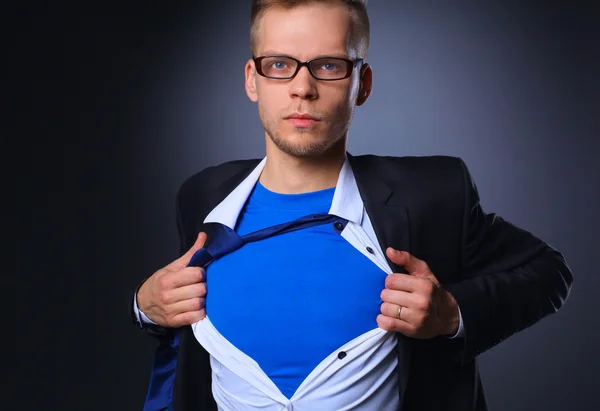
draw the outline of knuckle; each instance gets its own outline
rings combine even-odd
[[[186,268],[187,272],[188,277],[189,276],[190,280],[196,283],[203,281],[203,277],[204,277],[203,273],[204,271],[202,268],[198,267],[188,267]]]
[[[165,319],[172,319],[175,315],[175,313],[172,307],[168,306],[166,306],[163,311],[164,313]]]
[[[199,268],[198,273],[198,281],[200,281],[204,282],[205,280],[205,274],[206,272],[204,268]]]
[[[385,315],[389,312],[388,305],[388,303],[384,302],[380,305],[380,312]]]
[[[191,299],[188,307],[188,311],[195,311],[199,309],[203,303],[202,302],[203,299],[198,297],[196,298]]]
[[[426,311],[429,307],[429,300],[427,297],[423,296],[419,296],[416,301],[415,304],[417,308],[421,311]]]
[[[164,290],[160,290],[157,295],[158,301],[161,305],[166,305],[170,303],[170,299],[168,293]]]
[[[400,278],[398,274],[391,274],[386,277],[386,285],[388,288],[392,288],[392,289],[398,286],[400,281]]]
[[[432,295],[434,290],[434,286],[432,282],[428,279],[424,278],[419,278],[419,284],[420,282],[419,288],[423,294]]]
[[[165,290],[169,288],[171,284],[171,281],[169,276],[165,275],[162,275],[157,278],[156,282],[159,289],[160,290]]]
[[[389,304],[387,308],[387,315],[395,320],[397,317],[398,309],[398,305],[393,304]]]
[[[388,324],[386,320],[386,317],[382,315],[378,315],[376,319],[376,321],[379,327],[385,330],[388,330]]]

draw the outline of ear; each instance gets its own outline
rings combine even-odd
[[[372,90],[372,69],[370,65],[364,62],[360,69],[360,85],[356,103],[358,107],[364,104],[370,95]]]
[[[251,59],[246,63],[245,70],[245,87],[247,95],[251,101],[256,103],[258,101],[258,97],[256,87],[256,79],[257,75],[254,61]]]

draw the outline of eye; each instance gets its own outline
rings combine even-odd
[[[341,67],[337,64],[333,63],[325,63],[320,67],[323,69],[327,71],[339,70],[340,68]]]
[[[285,69],[287,66],[287,62],[282,60],[277,60],[272,62],[271,61],[270,66],[273,68],[279,70]]]

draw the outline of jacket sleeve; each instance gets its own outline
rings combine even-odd
[[[460,308],[465,328],[465,335],[461,358],[462,363],[470,361],[515,333],[528,327],[562,307],[570,292],[573,276],[561,253],[530,233],[504,220],[494,213],[486,214],[482,209],[476,186],[464,162],[460,160],[464,182],[464,197],[461,247],[462,257],[462,281],[443,285],[455,298]]]
[[[134,309],[135,298],[141,285],[148,279],[146,278],[137,285],[130,301],[130,317],[132,322],[145,333],[157,339],[162,344],[166,344],[171,342],[174,336],[176,329],[139,321]],[[176,223],[180,245],[179,256],[183,255],[189,247],[190,236],[185,234],[185,224],[181,208],[181,199],[183,191],[183,184],[178,191],[176,198],[176,202],[175,206],[176,210]]]

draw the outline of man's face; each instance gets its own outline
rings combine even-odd
[[[259,116],[267,134],[267,146],[297,157],[313,157],[323,155],[335,145],[345,147],[345,139],[356,105],[364,103],[370,91],[371,72],[368,66],[361,79],[360,66],[355,68],[350,78],[333,81],[324,81],[313,78],[306,67],[301,68],[294,78],[286,80],[265,78],[256,73],[254,63],[251,59],[246,66],[246,90],[251,100],[258,103]],[[304,61],[320,57],[340,57],[352,60],[364,57],[357,55],[357,48],[351,39],[351,15],[343,7],[312,4],[289,9],[275,8],[267,12],[258,26],[256,56],[279,55],[292,57]],[[314,120],[299,120],[296,115],[310,115]]]

